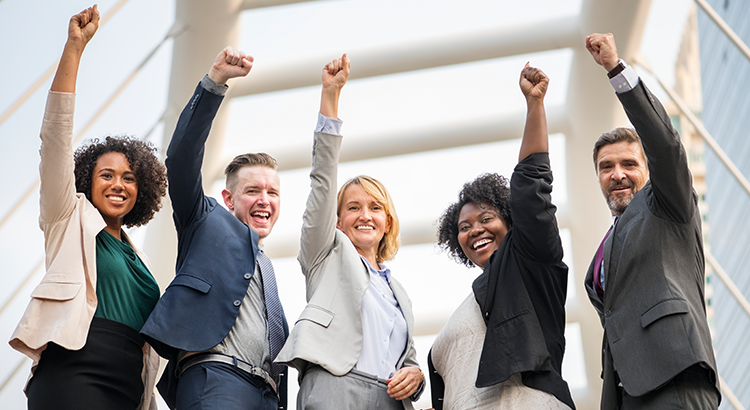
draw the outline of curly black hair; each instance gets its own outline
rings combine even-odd
[[[123,154],[127,159],[131,168],[136,176],[138,191],[136,202],[132,210],[123,218],[123,224],[128,227],[142,226],[149,222],[162,205],[161,200],[165,196],[167,187],[166,167],[157,157],[157,148],[150,143],[129,136],[107,136],[104,140],[94,139],[88,144],[80,147],[74,152],[76,192],[84,193],[88,200],[92,202],[91,191],[93,173],[100,156],[110,152],[118,152]]]
[[[441,249],[447,252],[452,259],[471,268],[475,264],[465,255],[458,241],[458,220],[461,209],[466,203],[487,204],[493,207],[502,218],[509,230],[512,225],[511,211],[509,199],[510,195],[509,181],[504,177],[495,173],[487,173],[479,176],[473,181],[465,184],[459,194],[458,201],[447,208],[438,221],[438,244]]]

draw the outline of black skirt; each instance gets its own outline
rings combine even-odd
[[[70,409],[135,410],[140,403],[144,388],[141,376],[143,364],[143,340],[135,330],[121,323],[101,318],[93,318],[85,346],[80,351],[68,350],[50,342],[43,352],[39,364],[32,377],[27,388],[28,410]]]

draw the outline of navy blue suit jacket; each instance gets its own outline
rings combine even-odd
[[[169,364],[157,387],[168,405],[173,409],[177,382],[177,355],[179,351],[198,352],[207,350],[217,345],[228,335],[238,315],[240,307],[255,269],[259,238],[257,233],[217,203],[216,199],[205,196],[202,186],[201,168],[204,154],[204,146],[209,134],[212,122],[224,97],[207,91],[199,84],[188,104],[181,113],[167,152],[166,164],[175,225],[178,237],[178,252],[175,277],[162,296],[141,331],[142,335],[162,357],[169,359]],[[286,407],[286,371],[279,385],[280,407]]]

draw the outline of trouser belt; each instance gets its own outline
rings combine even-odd
[[[215,362],[228,364],[241,370],[251,375],[262,379],[273,388],[274,392],[277,392],[277,385],[271,376],[263,369],[236,358],[236,357],[219,354],[209,353],[202,353],[187,358],[180,362],[180,375],[181,375],[190,368],[196,365],[209,362]]]

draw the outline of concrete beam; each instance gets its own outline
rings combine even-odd
[[[305,2],[314,1],[312,0],[244,0],[240,6],[240,10],[247,10],[268,7],[272,7]]]
[[[450,127],[424,127],[414,131],[395,130],[391,132],[378,134],[377,138],[359,135],[348,135],[340,153],[340,163],[408,154],[480,144],[520,138],[525,124],[525,113],[519,112],[475,121],[457,123]],[[279,164],[278,171],[305,168],[309,168],[311,164],[310,143],[288,145],[284,150],[274,150],[273,154]],[[569,129],[566,107],[562,105],[547,108],[549,134],[566,133]],[[217,169],[212,175],[214,182],[224,178],[223,169]],[[234,156],[230,154],[219,163],[229,163]]]
[[[582,44],[579,17],[571,16],[535,23],[513,26],[507,26],[455,35],[417,39],[352,50],[348,54],[357,64],[357,70],[352,72],[350,79],[365,78],[483,60],[572,47],[578,47]],[[228,96],[237,97],[316,85],[320,84],[320,70],[331,58],[330,53],[298,59],[270,61],[253,68],[253,74],[234,83]]]

